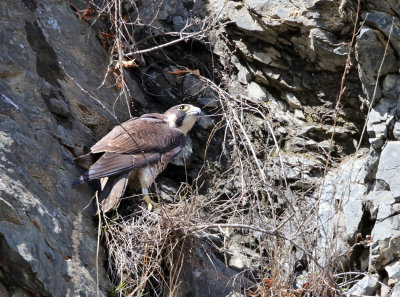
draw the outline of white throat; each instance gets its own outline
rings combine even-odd
[[[191,130],[195,123],[196,122],[197,116],[196,114],[190,114],[192,115],[187,115],[184,119],[181,126],[179,127],[178,128],[183,131],[183,132],[185,135]]]

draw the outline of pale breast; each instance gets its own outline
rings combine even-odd
[[[154,164],[153,164],[143,168],[138,169],[138,179],[142,188],[149,188],[152,184],[157,176],[163,171],[164,171],[168,164],[169,163],[159,162]]]

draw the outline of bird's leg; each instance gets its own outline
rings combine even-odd
[[[142,188],[143,199],[147,204],[148,210],[150,211],[154,208],[160,207],[159,206],[159,204],[153,201],[150,197],[148,193],[149,193],[147,188]]]

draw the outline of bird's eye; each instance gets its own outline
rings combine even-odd
[[[182,111],[187,109],[187,106],[186,105],[183,105],[179,106],[178,110],[182,110]]]

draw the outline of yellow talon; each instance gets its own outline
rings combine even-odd
[[[143,198],[143,202],[144,200],[147,204],[148,211],[152,211],[154,208],[158,208],[159,206],[159,204],[155,202],[150,198],[148,194],[145,194]]]

